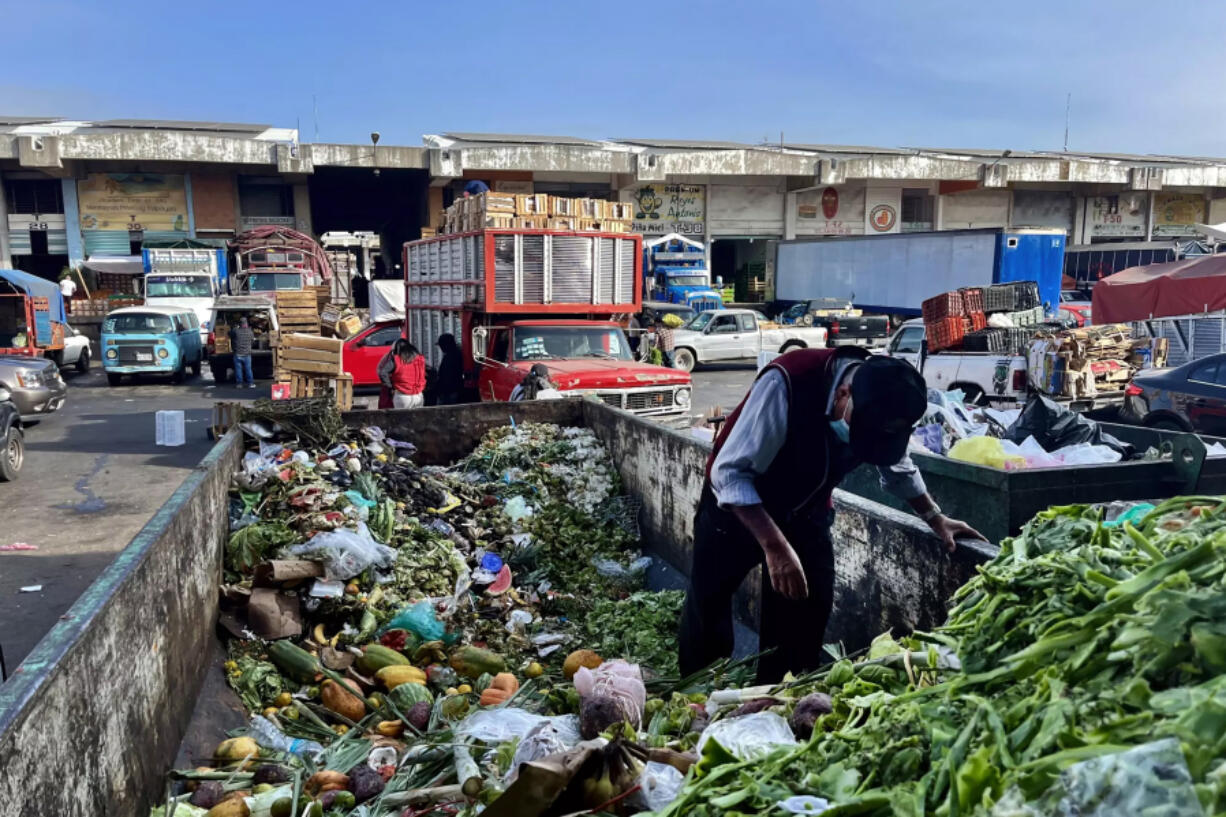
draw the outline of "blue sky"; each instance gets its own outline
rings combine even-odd
[[[643,136],[763,141],[801,142],[907,146],[1060,149],[1063,139],[1066,94],[1072,92],[1070,149],[1226,156],[1219,78],[1226,4],[1182,2],[942,2],[609,2],[372,2],[121,3],[6,0],[0,113],[90,118],[209,119],[301,127],[302,141],[315,140],[313,97],[317,100],[319,141],[366,141],[371,130],[381,131],[383,144],[419,144],[421,135],[451,130],[563,134],[597,138]]]

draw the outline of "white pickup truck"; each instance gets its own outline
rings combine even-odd
[[[924,324],[920,318],[903,323],[888,342],[883,354],[905,360],[921,372],[928,387],[944,391],[962,389],[967,404],[1011,406],[1023,403],[1033,390],[1030,385],[1026,355],[999,352],[979,352],[947,351],[928,353],[926,349]],[[1072,410],[1089,411],[1122,402],[1122,391],[1093,398],[1077,399],[1051,396],[1054,401],[1068,404]]]
[[[795,348],[825,348],[827,341],[827,331],[822,327],[781,326],[767,321],[762,314],[748,309],[718,309],[699,312],[689,323],[674,332],[674,365],[679,369],[690,372],[697,364],[726,361],[756,360],[760,352],[785,352]]]

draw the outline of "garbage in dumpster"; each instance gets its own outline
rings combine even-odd
[[[207,771],[173,773],[173,804],[190,807],[188,782],[220,782],[222,795],[257,799],[255,776],[271,765],[287,773],[269,812],[367,816],[634,813],[650,807],[660,815],[814,812],[823,800],[843,815],[985,814],[1014,789],[1034,805],[1076,764],[1170,737],[1178,738],[1190,782],[1211,814],[1226,808],[1226,751],[1214,726],[1226,705],[1226,503],[1215,497],[1170,500],[1108,528],[1102,508],[1054,508],[1038,516],[955,595],[948,624],[934,632],[878,638],[867,652],[773,686],[749,687],[754,660],[722,661],[688,678],[677,678],[674,630],[684,596],[626,587],[639,552],[616,472],[591,432],[523,423],[489,432],[473,453],[449,468],[420,467],[394,450],[285,441],[287,471],[256,489],[236,480],[240,510],[257,514],[261,538],[226,549],[224,598],[266,588],[301,605],[302,633],[279,641],[232,638],[225,673],[255,725],[233,738],[255,737],[259,757],[219,755]],[[336,596],[312,597],[318,576],[279,564],[311,561],[323,574],[328,552],[289,556],[322,532],[359,534],[364,524],[393,557],[343,579]],[[497,565],[510,586],[495,595],[470,578]],[[448,495],[460,501],[447,512],[449,535],[427,526]],[[514,521],[503,510],[517,496],[537,510]],[[358,460],[358,469],[323,473],[323,459]],[[375,503],[363,523],[347,490]],[[1108,773],[1103,796],[1131,776]],[[329,473],[353,474],[350,486],[329,482]],[[601,570],[610,559],[625,571]]]

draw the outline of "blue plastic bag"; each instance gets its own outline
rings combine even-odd
[[[436,616],[433,603],[423,600],[401,610],[379,632],[395,629],[403,629],[411,632],[418,636],[422,641],[433,641],[442,639],[445,631],[445,626]]]

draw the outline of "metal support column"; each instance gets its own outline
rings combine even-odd
[[[2,174],[0,176],[0,268],[12,268],[13,264],[8,221],[7,198],[4,187]]]

